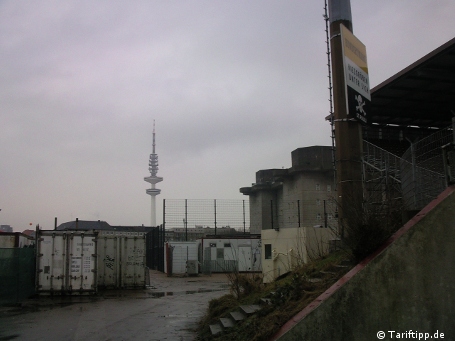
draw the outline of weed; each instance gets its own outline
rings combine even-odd
[[[253,293],[261,290],[262,284],[262,274],[256,273],[241,273],[237,271],[226,273],[229,284],[231,293],[239,300],[243,297],[247,296]]]

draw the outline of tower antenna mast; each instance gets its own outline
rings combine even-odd
[[[155,119],[153,122],[153,136],[152,149],[152,153],[149,158],[149,167],[150,177],[144,177],[144,181],[151,183],[151,188],[146,190],[146,193],[151,196],[151,225],[152,227],[156,226],[156,196],[160,194],[161,190],[154,187],[159,182],[163,181],[163,178],[157,176],[158,170],[158,156],[155,149],[156,148],[155,135]]]

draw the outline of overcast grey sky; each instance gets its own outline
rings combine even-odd
[[[82,220],[104,220],[113,225],[150,225],[150,197],[144,192],[150,185],[142,180],[148,175],[148,158],[152,150],[152,126],[155,119],[160,170],[157,174],[165,179],[156,186],[162,190],[158,198],[158,224],[162,221],[162,199],[249,199],[239,193],[239,188],[255,182],[255,172],[260,169],[290,167],[291,151],[299,147],[330,144],[330,125],[323,120],[329,111],[323,0],[203,0],[122,1],[46,0],[42,1],[2,0],[0,4],[0,50],[2,65],[0,72],[0,224],[9,224],[18,232],[40,223],[44,229],[53,229],[54,217],[61,223],[78,218]],[[367,47],[371,85],[375,86],[455,36],[455,1],[451,0],[351,0],[354,33]]]

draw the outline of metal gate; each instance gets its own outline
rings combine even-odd
[[[165,233],[164,228],[162,225],[153,228],[150,232],[146,234],[146,264],[149,269],[156,270],[164,273],[164,245]]]

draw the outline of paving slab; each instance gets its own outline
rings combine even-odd
[[[235,321],[238,322],[243,320],[247,317],[241,312],[237,311],[232,311],[234,312],[230,312],[230,314]]]
[[[244,313],[248,315],[252,314],[261,309],[261,306],[257,305],[241,305],[240,308]]]
[[[211,334],[214,335],[214,336],[219,334],[222,333],[223,330],[220,324],[218,323],[214,324],[213,324],[209,326],[211,331]]]
[[[222,324],[223,328],[230,328],[235,326],[235,325],[232,319],[230,318],[220,318],[221,326]]]

